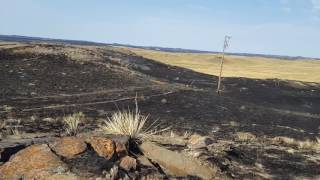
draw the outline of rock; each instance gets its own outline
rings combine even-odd
[[[40,145],[33,145],[21,150],[10,158],[10,160],[0,167],[0,179],[18,179],[27,174],[35,170],[48,171],[67,171],[67,165],[62,162],[50,149],[45,143]]]
[[[146,141],[139,145],[140,148],[143,153],[147,158],[152,160],[153,162],[157,162],[162,167],[169,171],[171,175],[178,176],[186,176],[188,175],[195,176],[199,177],[203,179],[212,179],[216,175],[218,171],[218,167],[215,167],[207,166],[199,161],[195,159],[187,157],[180,153],[172,151],[162,147],[150,142]]]
[[[186,152],[188,156],[195,158],[199,158],[201,156],[205,154],[202,149],[194,149],[196,150],[191,150],[190,152],[190,150]]]
[[[142,166],[154,167],[152,163],[151,163],[149,159],[144,156],[138,156],[137,161],[138,159],[139,164],[144,165]]]
[[[121,143],[127,145],[129,142],[130,137],[129,136],[121,135],[110,135],[110,137],[114,142]]]
[[[80,179],[79,177],[72,173],[62,173],[50,171],[36,170],[30,172],[26,174],[25,174],[23,178],[27,180],[30,179],[31,179],[38,180],[36,179],[43,180],[41,179],[50,180],[76,180]]]
[[[240,105],[240,110],[243,110],[241,111],[246,110],[246,106],[242,105],[241,107]]]
[[[151,68],[145,65],[139,65],[136,67],[144,71],[150,71],[151,69]]]
[[[183,137],[179,136],[174,137],[166,136],[154,135],[149,137],[150,140],[158,143],[164,145],[182,146],[186,146],[187,142]]]
[[[212,139],[206,136],[195,135],[191,135],[189,140],[188,143],[188,147],[192,149],[197,149],[206,148],[206,147],[214,142]]]
[[[49,117],[47,118],[41,119],[45,122],[56,122],[56,119],[54,119]]]
[[[115,150],[115,142],[110,139],[102,137],[91,137],[89,141],[89,142],[94,150],[96,151],[99,156],[104,157],[108,159],[111,159],[113,157]]]
[[[60,139],[59,139],[50,145],[51,149],[57,153],[59,155],[67,158],[70,159],[83,152],[87,149],[87,147],[86,143],[82,139],[75,137],[64,137]]]
[[[161,101],[162,104],[166,104],[167,102],[167,101],[164,97]]]
[[[119,157],[123,157],[127,155],[128,155],[127,148],[125,144],[118,142],[115,143],[116,148],[116,152],[118,156]]]
[[[127,149],[129,142],[129,138],[130,140],[129,136],[119,135],[109,135],[111,136],[107,136],[115,142],[116,150],[115,150],[117,154],[120,158],[125,156],[128,155]]]
[[[129,156],[126,156],[122,158],[120,162],[120,167],[128,172],[132,169],[135,170],[137,165],[136,159],[133,158]]]

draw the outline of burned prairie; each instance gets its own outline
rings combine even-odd
[[[149,116],[150,121],[157,120],[164,127],[171,127],[172,131],[182,134],[187,131],[209,137],[215,141],[202,150],[196,150],[185,147],[168,147],[175,150],[193,154],[197,153],[197,159],[218,167],[227,177],[239,179],[246,178],[283,178],[300,177],[313,178],[319,176],[320,154],[318,149],[301,148],[272,140],[276,137],[284,137],[291,138],[299,142],[308,141],[316,143],[317,139],[320,135],[320,84],[290,80],[273,79],[223,78],[223,93],[219,95],[215,93],[217,77],[196,72],[185,68],[163,64],[154,60],[142,57],[129,50],[113,47],[94,47],[47,44],[23,44],[19,46],[0,47],[0,118],[10,123],[10,119],[20,119],[19,129],[22,141],[31,137],[51,137],[58,136],[64,133],[63,117],[82,111],[87,117],[79,126],[80,134],[97,129],[102,122],[101,119],[111,116],[113,112],[120,110],[134,109],[136,94],[141,113]],[[5,125],[1,128],[2,136],[0,149],[8,153],[8,147],[12,148],[13,138],[15,143],[18,139],[6,134],[7,130]],[[97,157],[89,147],[89,151],[79,158],[79,162],[87,161],[86,157],[95,157],[97,161],[105,163],[106,161]],[[94,171],[88,171],[86,177],[101,175],[102,170],[94,166]],[[239,140],[236,136],[240,132],[244,132],[254,138],[243,138]],[[87,165],[81,166],[81,162],[72,173],[76,174]],[[76,164],[75,160],[68,160],[67,163]]]

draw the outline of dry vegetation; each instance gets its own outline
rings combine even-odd
[[[138,139],[147,138],[152,135],[166,130],[169,128],[165,128],[160,130],[156,130],[157,126],[156,121],[150,124],[152,125],[147,126],[148,116],[145,116],[141,114],[139,110],[137,110],[133,112],[129,110],[127,111],[119,111],[114,113],[111,117],[104,121],[104,125],[100,126],[105,132],[109,134],[124,135],[128,136],[132,139]]]
[[[269,58],[257,57],[234,56],[228,55],[225,60],[225,64],[223,72],[223,77],[242,77],[262,79],[270,79],[274,78],[290,80],[295,80],[309,82],[320,82],[320,61],[314,60],[282,60]],[[137,54],[146,58],[152,59],[166,64],[178,66],[190,69],[195,71],[212,75],[218,75],[219,71],[219,59],[220,55],[216,54],[206,54],[184,53],[173,53],[156,51],[133,48],[126,48]]]
[[[279,136],[277,137],[272,138],[272,139],[273,142],[278,143],[285,145],[293,146],[300,149],[306,149],[311,150],[320,151],[320,138],[316,138],[316,140],[303,140],[305,141],[298,140],[291,138],[282,136]]]
[[[253,141],[257,140],[257,137],[253,134],[249,132],[237,132],[236,134],[236,138],[241,141]]]
[[[80,123],[84,121],[85,115],[81,112],[77,113],[75,113],[71,115],[67,116],[63,118],[63,122],[65,123],[65,129],[67,134],[72,136],[76,135],[79,131],[79,127]]]

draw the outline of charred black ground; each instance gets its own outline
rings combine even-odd
[[[54,123],[40,120],[48,117],[57,119],[74,112],[84,112],[88,118],[87,122],[82,125],[84,132],[98,127],[98,119],[103,118],[118,109],[126,109],[134,106],[134,97],[138,93],[140,110],[145,114],[150,114],[151,120],[159,119],[163,126],[172,126],[173,130],[181,132],[188,131],[213,136],[217,139],[230,139],[234,133],[239,131],[250,132],[260,137],[265,136],[269,137],[284,136],[300,140],[315,139],[320,134],[320,84],[290,81],[274,79],[266,80],[239,78],[223,78],[223,92],[220,96],[215,92],[217,77],[199,73],[183,68],[165,65],[136,55],[130,52],[119,51],[114,48],[89,48],[58,45],[31,44],[23,46],[0,49],[0,118],[6,118],[10,115],[20,119],[25,132],[48,132],[59,133],[63,131],[62,124],[58,122]],[[281,174],[285,175],[287,171],[292,171],[296,175],[320,175],[319,164],[310,162],[296,154],[292,155],[281,152],[274,152],[290,159],[287,162],[298,161],[310,168],[291,167],[287,164],[277,164],[272,160],[264,159],[267,170],[270,174]],[[80,51],[86,55],[83,60],[79,60],[68,53],[68,49]],[[230,151],[227,155],[233,158],[250,160],[242,163],[252,163],[250,159]],[[255,154],[255,149],[236,147],[243,153],[248,155]],[[37,52],[37,48],[55,51],[60,53]],[[12,107],[14,112],[7,112],[6,107]],[[36,121],[31,120],[31,116],[38,117]],[[235,122],[239,126],[227,126]],[[276,171],[281,165],[282,171]],[[216,158],[211,162],[218,162]]]

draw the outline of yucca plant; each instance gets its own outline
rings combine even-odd
[[[147,126],[147,122],[149,117],[149,115],[145,116],[141,114],[138,108],[137,100],[135,100],[136,104],[136,108],[135,112],[129,110],[125,111],[118,111],[113,114],[109,119],[109,117],[105,120],[103,125],[101,127],[106,133],[118,135],[123,135],[128,136],[132,139],[140,140],[144,138],[147,138],[154,134],[162,132],[167,130],[170,128],[166,128],[158,129],[159,125],[156,121]]]
[[[84,121],[85,116],[82,112],[78,112],[63,118],[63,121],[65,125],[65,129],[67,134],[71,136],[76,136],[79,131],[79,127],[80,123]]]

